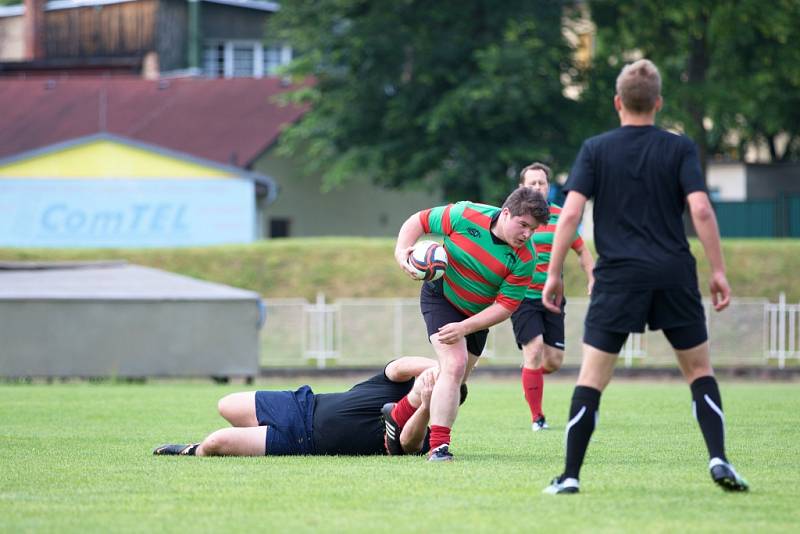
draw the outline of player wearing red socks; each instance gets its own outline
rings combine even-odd
[[[516,341],[523,353],[522,383],[524,395],[530,409],[533,432],[548,428],[542,408],[543,389],[544,385],[543,375],[558,371],[563,361],[565,344],[564,325],[564,301],[559,314],[548,311],[542,304],[542,290],[546,280],[555,229],[558,223],[561,208],[557,204],[549,203],[550,218],[547,225],[537,228],[532,238],[536,253],[536,266],[524,300],[511,317]],[[538,191],[547,199],[551,172],[548,166],[535,161],[520,172],[520,185]],[[587,277],[587,292],[592,293],[594,263],[592,255],[577,232],[570,246],[578,255],[581,266]]]

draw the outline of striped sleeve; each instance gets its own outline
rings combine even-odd
[[[449,205],[432,208],[419,212],[420,220],[424,233],[444,235],[446,236],[452,234],[454,223],[454,218],[463,211],[463,206],[459,207],[458,205],[448,204]]]

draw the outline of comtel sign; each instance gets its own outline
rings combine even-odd
[[[201,245],[251,242],[254,237],[255,196],[253,182],[239,179],[201,180],[115,180],[107,182],[95,180],[12,180],[0,180],[0,246],[23,247],[132,247]]]
[[[155,247],[196,246],[252,242],[257,236],[258,211],[274,201],[278,187],[271,178],[247,170],[115,135],[103,133],[60,142],[0,159],[0,247]]]

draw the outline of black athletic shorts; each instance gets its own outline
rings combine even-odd
[[[541,299],[533,299],[525,298],[511,317],[512,324],[516,342],[519,349],[541,334],[545,344],[560,350],[565,350],[565,330],[564,325],[566,300],[562,300],[561,313],[553,313],[545,308]]]
[[[445,297],[443,293],[443,283],[442,278],[434,281],[424,282],[421,289],[420,298],[420,306],[427,329],[428,337],[438,332],[439,328],[450,323],[463,321],[469,317],[452,305]],[[468,352],[476,356],[480,356],[484,350],[489,330],[486,329],[467,335],[466,339]]]
[[[650,330],[664,330],[665,334],[674,348],[682,350],[696,346],[708,340],[705,315],[699,290],[696,286],[643,290],[600,291],[595,288],[591,296],[589,308],[585,319],[584,342],[606,352],[618,353],[628,333],[632,332],[643,333],[646,324]]]
[[[267,426],[266,443],[266,455],[305,455],[314,454],[313,433],[312,429],[315,400],[315,396],[310,387],[306,385],[294,391],[256,391],[255,398],[256,416],[259,426]]]

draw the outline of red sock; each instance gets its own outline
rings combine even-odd
[[[529,406],[533,421],[542,414],[543,380],[543,370],[540,368],[534,370],[523,367],[522,372],[522,383],[525,398]]]
[[[391,413],[392,417],[398,425],[398,426],[402,428],[416,411],[416,409],[409,403],[407,395],[396,404]]]
[[[450,444],[450,435],[451,429],[447,427],[435,425],[430,425],[430,436],[429,440],[430,446],[430,450],[433,450],[439,446],[443,444]]]

